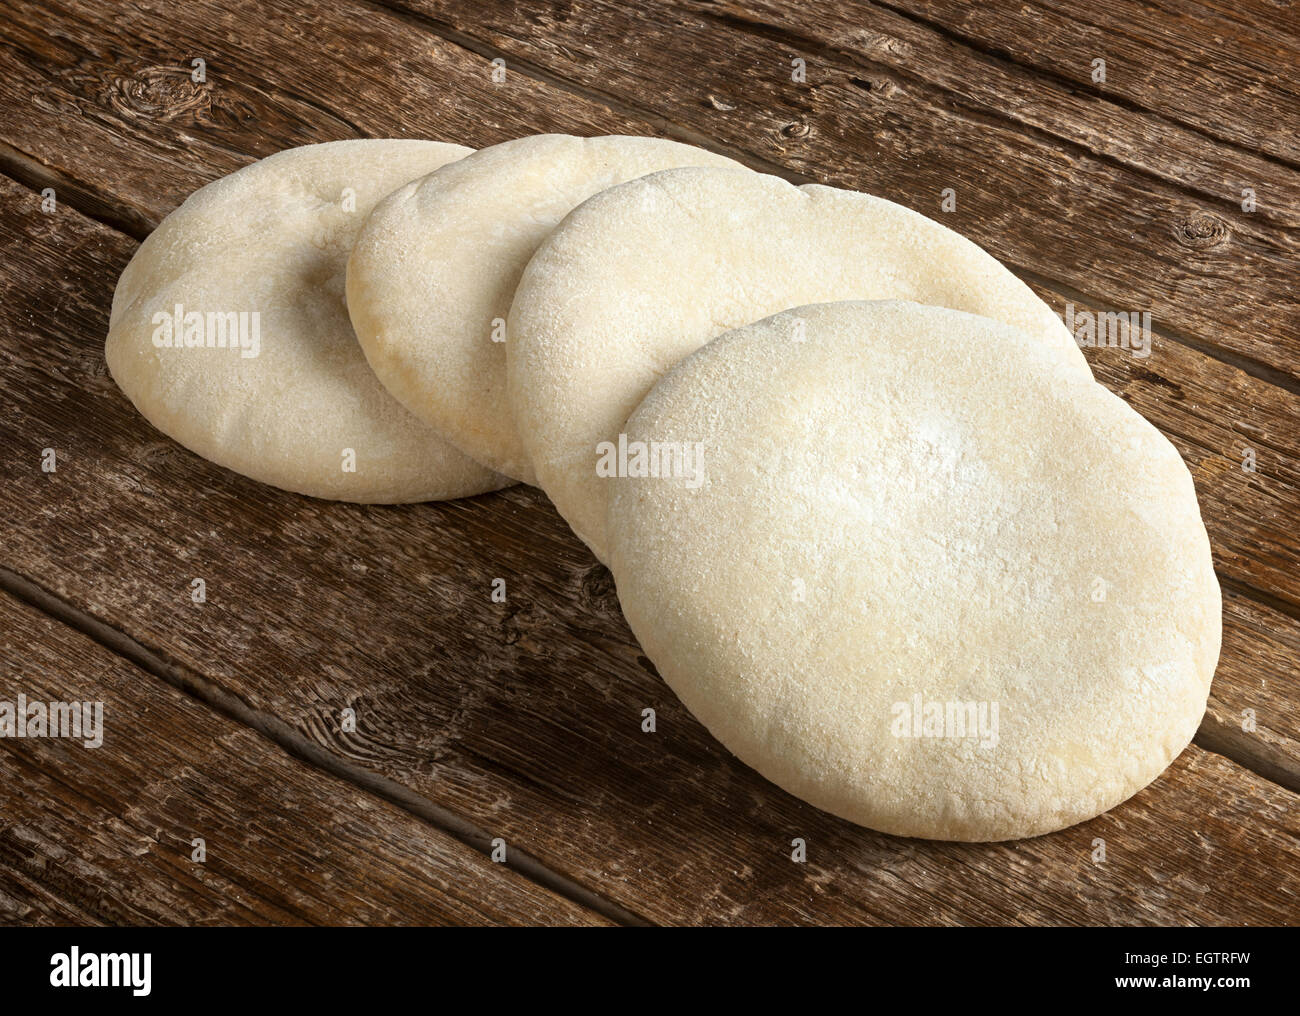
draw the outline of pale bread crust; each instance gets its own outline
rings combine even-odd
[[[539,248],[520,280],[509,316],[507,362],[509,394],[516,424],[538,481],[580,538],[604,561],[606,550],[604,511],[609,493],[595,469],[597,443],[615,440],[627,416],[668,368],[718,334],[792,306],[829,300],[899,298],[979,313],[1021,328],[1065,352],[1078,375],[1091,377],[1085,361],[1065,326],[1032,291],[983,250],[956,233],[900,205],[865,194],[814,185],[796,187],[773,176],[720,169],[676,169],[653,174],[597,194],[572,212]]]
[[[694,492],[681,480],[617,478],[609,507],[610,563],[625,614],[647,655],[693,714],[739,758],[791,793],[850,821],[898,835],[959,840],[1000,840],[1048,833],[1098,815],[1145,787],[1189,744],[1203,713],[1221,642],[1221,599],[1191,477],[1172,444],[1120,399],[1087,378],[1064,352],[983,317],[889,301],[803,307],[724,335],[682,362],[655,387],[626,424],[629,441],[704,441],[707,480]],[[895,737],[893,706],[918,694],[928,701],[999,702],[998,741],[991,750],[970,739]],[[804,320],[804,342],[791,341],[795,319]]]
[[[347,271],[347,303],[362,349],[380,381],[410,411],[434,427],[460,449],[491,468],[524,482],[534,482],[533,472],[511,414],[506,389],[506,344],[494,322],[506,320],[518,279],[538,246],[570,210],[597,192],[654,171],[683,166],[741,167],[733,160],[675,141],[633,136],[577,137],[565,135],[538,135],[509,141],[474,153],[396,191],[377,206],[356,241]]]
[[[344,301],[344,272],[352,241],[372,206],[392,189],[472,151],[462,146],[414,140],[357,140],[314,145],[278,153],[212,183],[193,194],[146,239],[123,272],[115,292],[105,351],[110,371],[121,389],[156,428],[205,458],[256,480],[315,497],[379,504],[463,497],[499,488],[509,482],[455,449],[393,399],[370,371],[350,325]],[[155,312],[171,311],[177,303],[187,311],[259,311],[262,349],[255,359],[223,348],[159,349],[153,343]],[[356,452],[356,472],[344,472],[344,448]]]

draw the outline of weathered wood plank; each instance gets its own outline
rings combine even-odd
[[[520,488],[452,504],[379,508],[311,501],[256,485],[207,464],[155,433],[133,411],[105,375],[100,349],[111,287],[134,244],[70,211],[41,217],[32,199],[20,236],[6,238],[3,256],[23,303],[0,303],[1,382],[12,395],[0,416],[0,467],[6,474],[0,562],[144,643],[186,672],[199,675],[347,762],[392,779],[537,855],[544,863],[651,920],[667,922],[1223,923],[1292,921],[1300,904],[1300,876],[1288,862],[1296,849],[1296,796],[1208,752],[1192,747],[1163,778],[1137,798],[1093,822],[1029,842],[987,846],[900,841],[844,824],[778,791],[726,754],[680,706],[642,658],[618,611],[609,580],[537,492]],[[1260,672],[1286,690],[1290,679],[1247,631],[1220,671],[1220,687],[1257,689]],[[1294,692],[1258,701],[1261,726],[1282,738],[1270,710]],[[205,578],[208,600],[199,607],[188,598],[192,578]],[[789,860],[794,837],[809,842],[809,864]],[[58,449],[58,472],[40,472],[44,447]],[[658,711],[658,733],[641,733],[642,709]],[[507,603],[491,603],[494,577],[507,579]],[[357,710],[357,732],[339,730],[344,707]],[[9,184],[5,207],[22,207],[20,190]],[[1280,617],[1258,619],[1262,630],[1293,623]],[[1096,838],[1106,840],[1106,862],[1093,861]],[[35,282],[57,278],[57,292]]]
[[[0,29],[0,140],[53,171],[71,187],[112,194],[112,205],[142,236],[199,185],[285,147],[362,136],[417,136],[481,146],[542,130],[584,134],[644,132],[649,125],[518,75],[495,85],[490,62],[427,33],[411,32],[396,17],[355,6],[144,2],[125,5],[117,17],[105,18],[100,4],[14,1]],[[193,59],[205,60],[205,82],[191,81]]]
[[[1223,658],[1234,679],[1215,682],[1196,743],[1230,758],[1300,794],[1300,721],[1295,704],[1300,693],[1295,675],[1300,657],[1300,626],[1230,589],[1224,591],[1225,610]],[[1265,661],[1250,668],[1236,672],[1240,661]],[[1290,675],[1279,682],[1277,674]]]
[[[0,593],[0,702],[102,702],[102,745],[90,749],[77,739],[0,738],[0,924],[599,924],[604,919],[518,876],[386,802],[298,762],[251,730],[238,726],[114,655],[84,636]],[[195,838],[204,840],[205,860],[194,861]]]
[[[1010,4],[973,4],[941,0],[882,0],[882,4],[936,26],[943,33],[1096,95],[1112,97],[1145,111],[1152,111],[1248,153],[1257,151],[1297,167],[1294,113],[1300,102],[1300,88],[1292,71],[1300,61],[1300,45],[1295,32],[1300,23],[1283,5],[1257,0],[1234,2],[1218,11],[1214,5],[1177,0],[1161,3],[1115,0],[1085,5],[1055,0]],[[1108,73],[1104,84],[1092,81],[1092,59],[1105,59]],[[818,23],[840,19],[827,5],[819,4]],[[778,15],[784,14],[776,4],[762,3],[762,10]]]
[[[815,180],[877,193],[940,218],[1010,264],[1082,292],[1111,309],[1149,311],[1162,329],[1284,371],[1291,385],[1300,384],[1300,311],[1295,285],[1298,171],[1276,163],[1262,187],[1293,199],[1273,203],[1276,226],[1241,210],[1241,181],[1201,181],[1222,195],[1215,201],[1091,148],[1106,130],[1117,131],[1105,150],[1136,149],[1153,161],[1162,146],[1185,149],[1193,139],[1187,132],[1121,109],[1070,106],[1052,82],[1018,68],[1003,68],[937,39],[934,59],[891,65],[896,55],[840,56],[823,46],[747,32],[674,3],[635,8],[605,0],[556,0],[541,5],[510,0],[467,9],[451,0],[393,0],[426,17],[431,28],[470,37],[509,61],[516,59],[780,164]],[[845,8],[862,33],[890,38],[897,14],[865,3]],[[974,81],[960,87],[932,67],[946,57],[964,62]],[[1002,110],[1022,108],[1042,91],[1048,98],[1041,111],[1022,122]],[[1052,134],[1032,124],[1033,117],[1051,115],[1060,133]],[[807,83],[792,81],[794,58],[807,61]],[[941,214],[942,192],[955,191],[956,210]],[[801,7],[791,18],[816,26],[816,14]],[[1291,137],[1300,124],[1292,106]],[[1078,117],[1068,132],[1060,123]]]
[[[1238,213],[1245,186],[1257,192],[1256,222],[1291,230],[1300,223],[1300,150],[1294,135],[1299,101],[1274,69],[1300,57],[1271,42],[1272,65],[1253,60],[1240,49],[1219,54],[1201,44],[1194,61],[1179,53],[1168,61],[1165,44],[1184,45],[1207,25],[1195,19],[1158,18],[1161,29],[1134,39],[1118,28],[1104,32],[1081,20],[1077,10],[1068,17],[1048,8],[930,2],[840,5],[818,0],[795,9],[769,0],[683,0],[683,6],[701,15],[727,18],[779,41],[782,37],[839,61],[859,64],[868,74],[882,68],[935,85],[973,107],[1048,134],[1207,199],[1210,207],[1225,204]],[[1170,104],[1185,113],[1191,96],[1198,104],[1205,95],[1232,109],[1223,122],[1239,140],[1259,139],[1276,149],[1281,161],[1204,135],[1202,123],[1169,117]],[[1122,22],[1121,4],[1095,5],[1085,16]],[[1093,59],[1105,60],[1106,83],[1092,82]],[[862,10],[870,11],[871,28],[863,27]]]

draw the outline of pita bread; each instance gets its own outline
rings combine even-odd
[[[316,497],[365,502],[405,502],[459,497],[499,488],[509,482],[453,448],[388,394],[369,369],[349,323],[344,298],[344,272],[351,243],[373,205],[394,188],[470,152],[461,146],[415,140],[358,140],[315,145],[277,153],[202,188],[166,218],[143,243],[123,273],[115,291],[106,351],[109,368],[120,388],[155,427],[203,457],[256,480]]]
[[[676,365],[626,422],[628,446],[682,446],[703,445],[702,471],[661,469],[661,476],[614,478],[608,516],[610,564],[625,615],[646,653],[681,700],[729,750],[785,790],[840,817],[895,835],[958,840],[996,840],[1034,836],[1081,822],[1122,802],[1157,777],[1192,739],[1203,713],[1221,642],[1221,599],[1191,478],[1173,445],[1126,404],[1080,371],[1069,352],[982,317],[907,302],[850,303],[802,307],[728,333]]]

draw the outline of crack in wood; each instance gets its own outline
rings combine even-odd
[[[107,200],[107,196],[87,187],[61,171],[46,166],[37,159],[0,139],[0,172],[21,185],[39,194],[46,188],[53,188],[59,201],[66,204],[87,217],[140,242],[154,229],[153,224],[137,211],[122,204]]]
[[[1161,325],[1152,324],[1151,334],[1170,342],[1176,343],[1242,372],[1263,382],[1280,388],[1293,395],[1300,396],[1300,378],[1261,361]],[[1023,264],[1004,262],[1016,275],[1028,284],[1052,290],[1079,304],[1100,307],[1107,303],[1054,278],[1041,275]]]

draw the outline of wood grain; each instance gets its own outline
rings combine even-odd
[[[1163,331],[1281,371],[1292,387],[1300,385],[1300,310],[1294,285],[1300,215],[1300,174],[1284,163],[1257,164],[1272,221],[1241,211],[1241,172],[1227,179],[1228,164],[1216,156],[1195,189],[1173,181],[1200,173],[1190,152],[1212,153],[1183,127],[1116,105],[1072,102],[1060,85],[1030,69],[994,60],[875,4],[854,4],[836,18],[854,23],[857,42],[826,43],[825,5],[802,5],[789,16],[800,32],[751,30],[745,19],[704,14],[727,6],[674,3],[632,8],[609,0],[492,3],[470,10],[452,0],[393,0],[437,31],[579,85],[590,93],[678,123],[722,146],[740,147],[807,179],[869,191],[938,217],[1012,266],[1086,294],[1110,310],[1149,310]],[[1163,176],[1114,156],[1123,149],[1140,150],[1146,160],[1164,158]],[[943,189],[957,192],[956,211],[940,214]],[[794,58],[806,60],[807,83],[791,81]],[[1264,130],[1245,106],[1238,111],[1251,130]],[[1295,144],[1295,116],[1286,138]]]
[[[777,790],[726,754],[678,704],[639,652],[619,613],[609,580],[537,492],[521,488],[450,504],[381,508],[314,502],[259,486],[203,462],[147,427],[106,377],[100,350],[111,286],[134,245],[129,239],[68,210],[46,217],[9,184],[4,199],[27,212],[2,252],[21,292],[46,292],[36,280],[57,277],[62,288],[45,304],[0,306],[5,388],[13,394],[0,419],[6,493],[2,560],[68,603],[137,638],[177,667],[179,686],[212,683],[259,715],[282,722],[330,756],[404,787],[533,853],[548,865],[650,921],[681,923],[1180,923],[1289,922],[1297,912],[1300,878],[1288,862],[1297,848],[1295,795],[1195,746],[1151,788],[1094,822],[1020,844],[960,845],[896,840],[842,823]],[[1249,624],[1221,669],[1215,694],[1253,696],[1268,738],[1285,739],[1289,717],[1270,714],[1292,694],[1277,657],[1297,643],[1292,622],[1241,600]],[[41,448],[60,448],[57,473],[39,471]],[[196,607],[187,595],[194,576],[207,582],[208,602]],[[1256,653],[1257,633],[1280,626],[1288,633]],[[811,845],[808,865],[789,860],[796,836]],[[345,706],[357,710],[358,731],[342,732],[338,717]],[[494,576],[507,580],[506,604],[489,599]],[[641,733],[641,712],[656,709],[658,733]],[[1277,698],[1258,698],[1261,672],[1275,684]],[[1098,837],[1106,842],[1106,862],[1092,861]]]
[[[1298,169],[1294,114],[1300,100],[1296,76],[1285,72],[1300,63],[1300,21],[1290,1],[1253,0],[1220,5],[1173,0],[1156,3],[1116,0],[1086,5],[1058,0],[1003,5],[958,3],[951,0],[886,0],[885,5],[946,35],[1095,96],[1158,115],[1221,145],[1205,146],[1221,160],[1255,152]],[[1105,58],[1109,72],[1104,83],[1093,82],[1091,60]],[[1183,167],[1194,179],[1201,168],[1192,161]],[[818,6],[828,20],[838,16],[827,4]],[[781,15],[780,5],[762,4],[764,12]],[[1257,164],[1244,158],[1241,167]]]
[[[396,16],[349,5],[297,5],[257,3],[127,3],[116,18],[105,18],[98,3],[34,3],[14,0],[0,31],[0,133],[25,170],[34,162],[71,193],[92,193],[140,239],[197,187],[272,152],[297,145],[362,136],[425,137],[480,146],[530,133],[549,131],[583,134],[643,132],[646,124],[625,119],[599,104],[570,96],[556,102],[557,90],[523,77],[511,77],[507,88],[493,84],[491,62],[427,33],[411,33]],[[191,80],[193,59],[205,60],[205,82]]]
[[[312,770],[247,728],[231,723],[69,628],[0,593],[0,701],[103,703],[103,743],[97,748],[63,738],[0,738],[0,784],[9,789],[0,816],[0,924],[228,925],[263,924],[600,924],[601,917],[542,889],[359,788]],[[194,860],[195,838],[203,839],[204,860]]]

